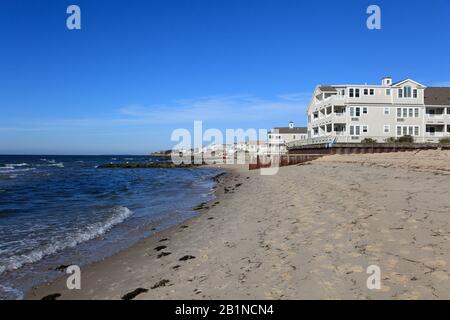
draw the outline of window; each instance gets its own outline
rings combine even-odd
[[[412,88],[408,86],[406,87],[404,87],[404,97],[407,98],[411,98],[411,94],[412,90],[411,92]]]
[[[391,94],[391,89],[386,89],[386,96],[390,96]]]
[[[353,117],[360,117],[361,113],[360,107],[350,107],[350,116]]]
[[[414,117],[418,118],[419,116],[419,108],[415,108],[414,111]]]
[[[407,108],[403,108],[403,118],[406,118],[408,115],[408,109]]]
[[[349,95],[350,97],[354,97],[354,90],[355,89],[351,88],[349,90]]]
[[[360,89],[355,89],[355,97],[358,98],[360,97]]]
[[[417,98],[418,96],[418,91],[419,90],[415,89],[413,91],[413,98]]]
[[[420,132],[420,127],[418,126],[397,126],[397,136],[404,136],[408,135],[413,136],[419,136]]]
[[[413,116],[413,108],[409,108],[409,117],[412,118]]]
[[[402,109],[401,108],[397,108],[397,117],[400,118],[402,117]]]
[[[369,93],[370,91],[370,95],[374,95],[374,89],[370,89]]]
[[[403,91],[400,87],[400,89],[398,89],[398,97],[401,98],[403,97]]]
[[[353,136],[359,136],[361,132],[359,131],[361,130],[360,126],[350,126],[350,135]]]
[[[367,107],[363,107],[363,114],[367,114],[368,112],[368,111]]]
[[[384,125],[384,133],[390,133],[390,126],[388,125]]]
[[[369,90],[368,89],[364,89],[364,95],[368,95],[369,94]]]
[[[390,108],[389,107],[385,107],[384,109],[384,113],[385,115],[389,115],[390,113]]]
[[[368,126],[364,125],[366,126],[362,126],[362,131],[363,133],[367,133],[368,131]]]

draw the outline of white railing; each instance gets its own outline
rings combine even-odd
[[[318,144],[328,144],[330,145],[336,142],[336,137],[331,136],[327,136],[325,137],[315,137],[302,140],[293,141],[286,144],[287,148],[297,147],[302,146]]]
[[[435,119],[442,119],[444,115],[445,114],[427,114],[428,118]]]
[[[443,132],[426,132],[425,136],[428,137],[444,137],[445,135],[445,133]]]

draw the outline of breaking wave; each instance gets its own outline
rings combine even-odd
[[[64,240],[59,240],[53,243],[45,245],[26,254],[18,255],[10,257],[0,265],[0,275],[6,271],[12,271],[20,268],[25,264],[37,262],[45,257],[68,248],[72,248],[79,244],[96,238],[104,234],[110,230],[115,226],[121,223],[134,213],[126,207],[118,206],[113,208],[112,209],[112,216],[103,222],[94,223],[81,230],[78,231],[73,234],[69,234]]]

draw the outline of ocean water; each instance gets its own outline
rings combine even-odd
[[[156,158],[129,156],[0,156],[0,299],[21,299],[28,288],[63,274],[55,269],[59,266],[75,264],[82,265],[102,259],[128,247],[145,237],[183,221],[195,215],[192,208],[200,203],[213,199],[214,177],[221,171],[210,168],[172,169],[97,169],[98,165],[108,163],[162,161]]]

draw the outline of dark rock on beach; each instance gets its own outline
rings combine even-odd
[[[195,257],[191,255],[187,255],[183,256],[183,257],[178,260],[180,261],[186,261],[191,259],[195,259]]]
[[[161,252],[160,255],[159,253],[157,257],[158,259],[163,257],[166,256],[170,255],[172,253],[168,252]]]
[[[152,285],[151,289],[155,289],[157,288],[166,286],[166,283],[167,285],[170,281],[166,279],[164,279],[158,282],[153,286]]]
[[[59,266],[54,269],[56,271],[60,271],[64,272],[69,266],[70,265],[61,265]]]
[[[42,300],[55,300],[61,296],[61,294],[57,293],[53,294],[51,294],[46,296],[41,299]]]
[[[148,289],[142,288],[138,288],[133,291],[126,294],[120,299],[125,300],[131,300],[135,298],[137,296],[142,293],[148,292]]]

